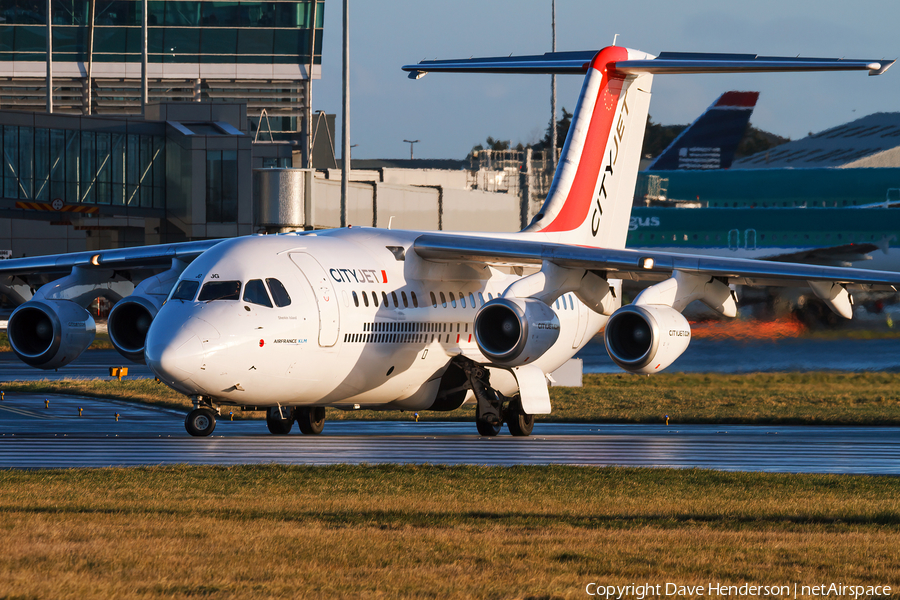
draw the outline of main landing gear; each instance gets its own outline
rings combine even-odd
[[[289,434],[294,422],[294,409],[289,407],[272,407],[267,410],[266,419],[267,429],[274,435],[285,435]]]
[[[504,421],[511,435],[516,436],[529,436],[532,432],[535,420],[534,415],[525,414],[521,404],[520,396],[507,397],[491,387],[489,379],[490,375],[486,368],[473,362],[466,362],[462,367],[468,379],[469,384],[477,400],[476,413],[476,427],[480,435],[486,437],[493,437],[499,434]]]
[[[325,420],[325,411],[324,407],[302,407],[295,410],[295,418],[302,433],[308,435],[318,435],[323,431]]]
[[[285,435],[289,433],[295,420],[302,434],[317,435],[323,431],[325,420],[325,407],[299,407],[295,408],[285,407],[268,408],[266,421],[269,431],[276,435]]]

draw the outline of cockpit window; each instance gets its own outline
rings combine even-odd
[[[272,278],[265,279],[272,294],[272,297],[277,307],[284,307],[291,304],[291,299],[287,291],[283,285],[279,280]]]
[[[257,279],[248,281],[244,288],[243,300],[246,302],[255,304],[271,308],[272,304],[262,280]]]
[[[204,284],[197,300],[200,301],[227,300],[240,300],[241,281],[213,281]]]
[[[192,301],[199,288],[199,282],[195,280],[183,280],[178,283],[173,292],[171,298],[175,300],[179,300]]]

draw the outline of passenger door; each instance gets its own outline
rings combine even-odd
[[[328,347],[334,346],[337,341],[339,332],[339,303],[332,283],[324,269],[313,256],[305,253],[291,253],[290,257],[303,274],[311,287],[316,298],[319,317],[319,346]]]

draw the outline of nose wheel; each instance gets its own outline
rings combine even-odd
[[[204,437],[212,434],[216,426],[216,412],[209,408],[204,407],[197,408],[189,412],[185,420],[185,428],[190,435],[197,437]]]

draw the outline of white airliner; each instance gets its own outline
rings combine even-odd
[[[650,374],[666,369],[687,347],[692,333],[681,311],[696,299],[727,316],[737,314],[733,285],[807,285],[837,313],[851,318],[851,289],[898,289],[899,273],[624,250],[653,74],[838,70],[862,70],[879,75],[894,62],[760,57],[749,55],[648,54],[615,46],[597,52],[550,54],[532,57],[428,62],[404,67],[415,79],[430,71],[578,73],[586,77],[554,181],[543,209],[523,232],[502,234],[461,234],[357,228],[197,242],[3,261],[0,267],[0,290],[23,300],[8,320],[9,343],[24,362],[48,370],[71,362],[91,343],[96,325],[84,307],[100,294],[118,300],[124,287],[140,282],[116,304],[108,320],[111,340],[126,357],[145,362],[166,385],[191,397],[196,407],[186,417],[186,430],[197,437],[211,434],[221,405],[266,410],[270,432],[286,435],[296,420],[302,433],[322,432],[325,407],[447,411],[474,400],[478,433],[496,436],[505,421],[512,435],[529,435],[536,415],[550,413],[547,374],[561,366],[602,329],[611,358],[626,371]],[[657,280],[629,305],[621,306],[622,279]],[[22,282],[30,277],[49,281],[30,297]]]

